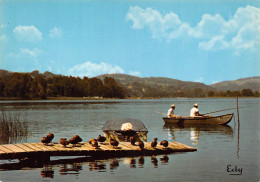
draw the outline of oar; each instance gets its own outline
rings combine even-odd
[[[230,109],[225,109],[211,112],[207,113],[204,114],[204,115],[218,112],[230,110],[236,109],[238,108],[228,108]],[[241,108],[252,107],[254,106],[247,106],[245,107],[238,107]]]

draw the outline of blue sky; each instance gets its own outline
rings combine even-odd
[[[0,69],[21,72],[29,72],[36,70],[43,72],[48,71],[58,74],[84,77],[82,76],[92,77],[106,73],[123,73],[141,77],[165,77],[187,81],[194,81],[208,84],[228,80],[233,80],[245,77],[260,76],[260,0],[252,0],[212,0],[208,1],[204,0],[142,0],[106,0],[102,1],[94,0],[77,1],[67,0],[40,0],[36,1],[30,0],[0,0]]]

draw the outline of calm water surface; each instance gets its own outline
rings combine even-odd
[[[165,139],[172,141],[180,142],[197,148],[197,152],[178,153],[174,153],[170,155],[164,155],[127,158],[114,158],[105,160],[99,159],[94,160],[85,158],[75,159],[61,160],[61,158],[52,158],[51,164],[22,164],[15,160],[9,161],[0,161],[0,181],[97,181],[151,181],[260,181],[260,160],[259,156],[260,140],[260,99],[239,99],[239,106],[244,108],[239,109],[239,125],[236,109],[212,114],[217,115],[235,112],[234,119],[226,126],[183,126],[165,125],[162,119],[162,115],[156,112],[166,113],[172,103],[176,104],[175,114],[180,115],[188,115],[194,103],[198,103],[200,112],[203,113],[231,108],[236,108],[236,99],[160,99],[158,100],[117,100],[93,101],[0,101],[0,106],[9,112],[16,113],[26,116],[29,123],[30,136],[14,141],[8,143],[34,142],[40,142],[40,138],[50,132],[55,134],[54,142],[58,142],[60,137],[70,138],[76,134],[80,135],[84,141],[88,141],[92,137],[96,138],[98,134],[102,134],[102,128],[107,119],[125,117],[134,118],[142,120],[149,130],[148,137],[149,142],[156,136],[159,141]],[[1,144],[7,142],[0,139]],[[4,167],[7,163],[9,167]]]

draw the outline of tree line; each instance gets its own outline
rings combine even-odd
[[[102,80],[95,77],[91,78],[85,77],[82,79],[78,77],[66,76],[62,76],[58,75],[53,77],[48,78],[41,74],[33,75],[29,73],[14,73],[0,77],[0,97],[12,97],[26,99],[45,99],[49,97],[93,97],[116,98],[124,98],[125,96],[124,89],[112,78],[106,77]]]
[[[143,93],[143,97],[160,97],[164,98],[164,97],[168,98],[181,97],[195,98],[212,97],[237,97],[235,96],[244,97],[260,97],[260,92],[258,91],[253,91],[250,89],[244,89],[236,91],[229,91],[231,90],[223,91],[218,91],[214,90],[206,91],[200,88],[195,88],[193,89],[188,90],[184,90],[172,91],[173,92],[163,90],[155,89],[150,89],[146,92]]]
[[[101,79],[95,77],[91,78],[86,77],[82,78],[77,77],[56,75],[54,76],[47,76],[36,71],[29,73],[13,73],[0,76],[0,97],[9,97],[25,99],[46,99],[49,97],[93,97],[116,98],[123,98],[127,97],[134,98],[158,98],[191,97],[195,98],[210,97],[234,97],[238,96],[247,97],[260,97],[259,91],[253,91],[250,89],[243,89],[239,91],[233,91],[229,90],[225,91],[205,90],[201,88],[185,89],[175,88],[175,86],[170,86],[166,87],[160,86],[150,86],[139,83],[135,83],[130,87],[123,87],[114,80],[116,79],[109,77],[105,77]]]
[[[193,98],[214,97],[234,97],[238,96],[243,97],[260,97],[260,95],[259,91],[251,91],[253,90],[247,88],[240,90],[233,91],[229,90],[224,91],[220,91],[213,89],[212,90],[208,89],[208,90],[200,88],[194,87],[196,88],[183,88],[176,86],[173,85],[167,86],[158,85],[154,86],[144,85],[140,83],[136,82],[137,83],[132,83],[131,88],[132,89],[125,88],[126,90],[126,94],[133,97],[141,97],[145,98],[149,97],[154,98],[169,98],[184,97]]]

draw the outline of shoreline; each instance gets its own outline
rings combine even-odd
[[[46,99],[24,99],[20,98],[0,97],[0,101],[40,101],[57,100],[135,100],[144,99],[142,100],[149,99],[223,99],[238,98],[236,97],[203,97],[199,98],[191,97],[176,97],[168,98],[152,97],[140,98],[142,97],[125,98],[121,99],[115,98],[111,98],[93,97],[50,97]],[[247,97],[243,96],[245,97],[237,97],[240,98],[260,98],[260,97]]]

